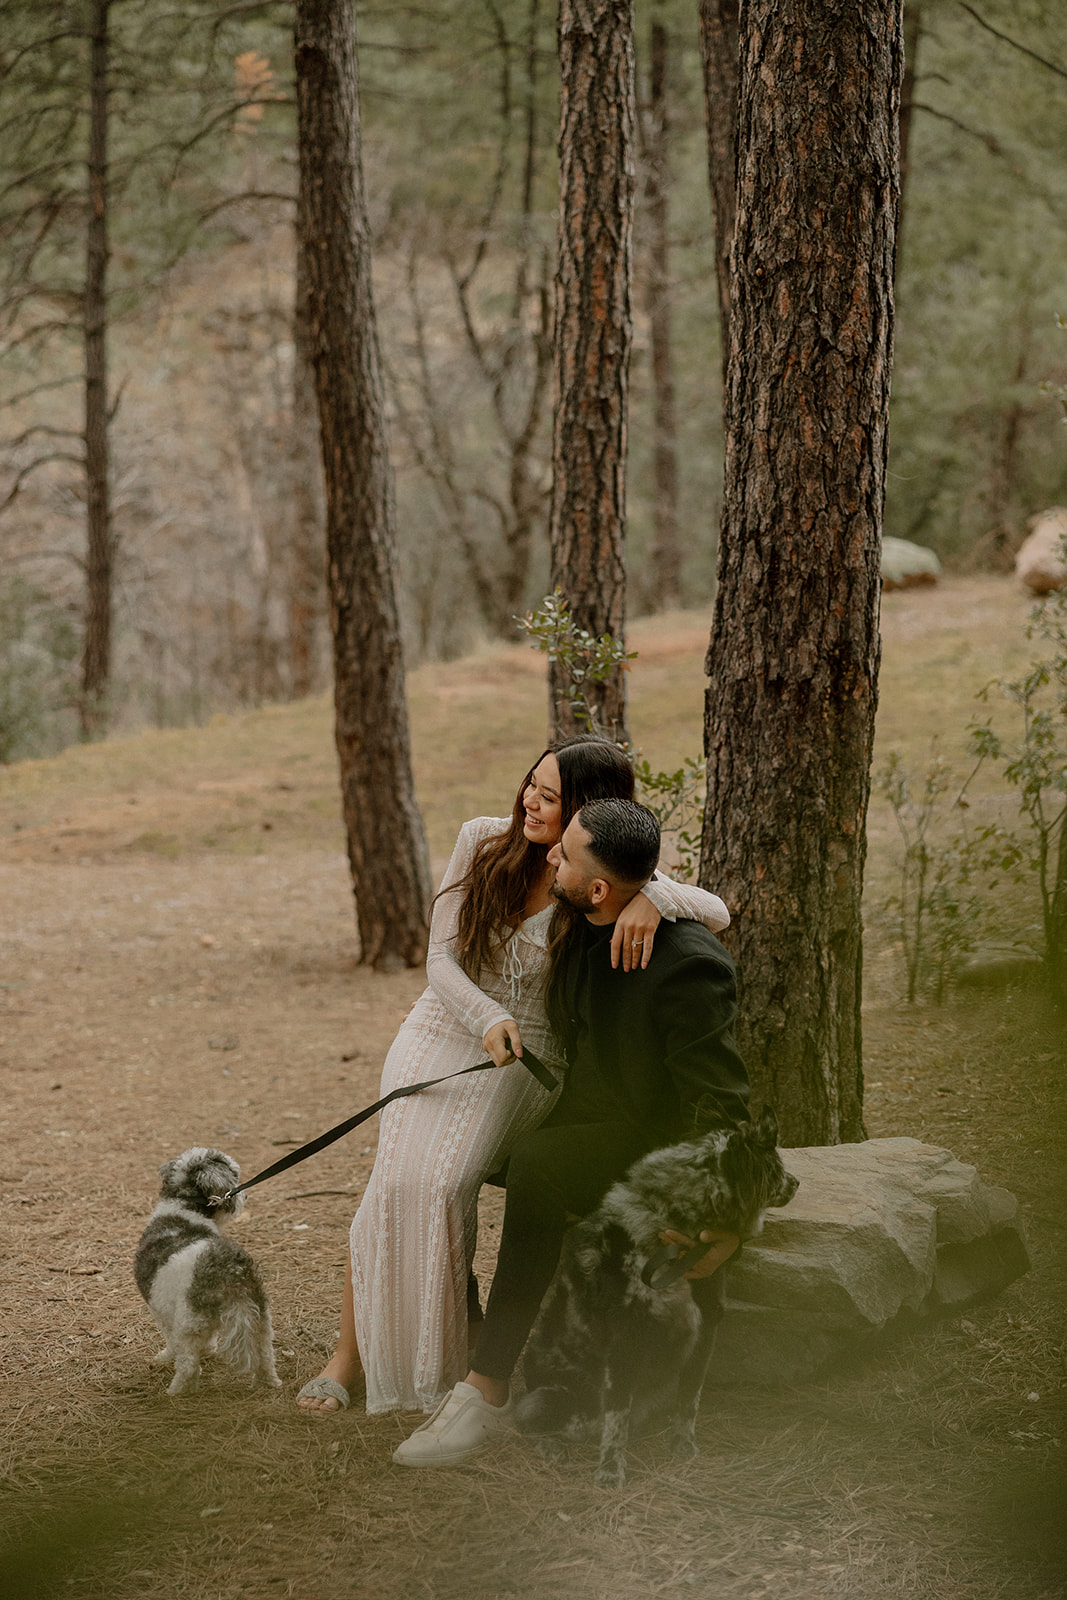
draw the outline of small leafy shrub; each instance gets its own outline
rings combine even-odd
[[[515,619],[518,626],[530,639],[532,647],[542,652],[550,662],[558,662],[568,675],[561,696],[578,723],[592,733],[605,734],[587,692],[588,685],[606,682],[618,665],[627,671],[627,663],[636,658],[636,652],[627,652],[609,632],[597,637],[576,625],[561,590],[557,587],[553,594],[546,597],[537,609]]]
[[[996,692],[1018,707],[1018,726],[1013,738],[999,733],[988,719],[970,724],[970,744],[975,766],[960,785],[936,753],[917,787],[913,785],[898,753],[892,755],[877,779],[893,810],[904,844],[899,894],[891,903],[899,915],[909,1001],[914,1001],[923,981],[932,981],[937,999],[960,962],[991,928],[993,910],[990,895],[1002,876],[1016,883],[1037,885],[1046,976],[1054,999],[1067,1006],[1067,592],[1060,591],[1038,604],[1032,615],[1027,637],[1042,640],[1046,650],[1018,680],[993,680],[980,694],[987,703]],[[1000,763],[1004,780],[1017,791],[1024,827],[1016,832],[993,824],[971,829],[962,824],[946,838],[946,813],[961,820],[967,811],[966,791],[985,763]]]
[[[980,761],[1002,762],[1004,779],[1019,792],[1020,810],[1026,824],[1025,838],[1016,842],[1019,855],[1037,879],[1048,977],[1054,997],[1067,1006],[1067,590],[1059,590],[1034,607],[1027,637],[1043,641],[1045,652],[1019,680],[994,680],[981,694],[987,702],[996,691],[1019,709],[1019,727],[1015,739],[1005,739],[993,729],[989,720],[971,725],[971,747]],[[1067,560],[1067,540],[1061,552]]]
[[[605,682],[617,665],[625,669],[637,652],[628,652],[608,632],[598,638],[576,626],[561,590],[557,588],[537,609],[515,620],[535,648],[562,666],[568,676],[562,694],[576,721],[592,733],[604,734],[587,692],[588,684]],[[705,796],[705,770],[702,762],[690,756],[676,772],[655,771],[639,751],[629,750],[634,766],[638,798],[657,816],[665,842],[671,847],[676,863],[671,872],[684,882],[695,877],[698,862]]]
[[[971,828],[965,822],[968,805],[965,793],[985,760],[982,755],[961,783],[936,751],[918,782],[913,782],[898,751],[891,753],[876,783],[889,802],[904,844],[899,893],[891,898],[888,908],[896,912],[904,956],[908,1003],[915,1003],[921,988],[930,987],[938,1004],[961,963],[996,928],[994,893],[1002,877],[1017,882],[1025,877],[1024,853],[1015,837],[995,823]],[[959,824],[947,837],[945,829],[950,820]]]

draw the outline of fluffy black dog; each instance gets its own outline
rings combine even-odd
[[[653,1152],[636,1163],[605,1197],[599,1209],[568,1233],[559,1267],[531,1335],[524,1362],[528,1393],[518,1404],[517,1423],[524,1432],[545,1436],[546,1453],[562,1453],[562,1440],[600,1439],[600,1456],[595,1482],[602,1487],[620,1487],[626,1479],[626,1448],[631,1426],[670,1418],[672,1449],[681,1456],[696,1453],[693,1426],[722,1308],[722,1272],[705,1281],[700,1311],[684,1276],[666,1287],[648,1287],[641,1274],[661,1245],[659,1234],[667,1229],[697,1240],[702,1229],[714,1228],[750,1238],[759,1233],[765,1209],[789,1203],[798,1181],[784,1170],[777,1150],[778,1126],[773,1111],[765,1110],[758,1121]]]
[[[243,1194],[225,1198],[239,1181],[239,1166],[219,1149],[194,1147],[160,1168],[161,1197],[144,1230],[134,1260],[135,1280],[167,1343],[152,1364],[175,1366],[168,1393],[174,1396],[193,1392],[197,1386],[203,1354],[211,1353],[248,1377],[262,1377],[276,1387],[280,1383],[274,1366],[270,1306],[255,1266],[248,1254],[220,1233],[218,1221],[239,1214],[244,1204]]]

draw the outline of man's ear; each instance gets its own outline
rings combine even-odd
[[[611,885],[602,878],[593,877],[588,886],[588,895],[594,907],[599,907],[611,894]]]

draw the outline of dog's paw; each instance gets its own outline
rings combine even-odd
[[[568,1452],[566,1446],[562,1440],[555,1436],[541,1436],[535,1440],[535,1450],[545,1460],[557,1464],[566,1462],[568,1458]]]
[[[620,1459],[616,1461],[601,1463],[594,1476],[594,1483],[596,1487],[606,1489],[618,1489],[624,1486],[626,1479],[626,1468],[625,1461]]]
[[[174,1361],[174,1357],[168,1348],[165,1347],[151,1358],[150,1365],[153,1367],[172,1366]]]
[[[167,1394],[172,1397],[183,1397],[195,1394],[199,1388],[199,1374],[189,1375],[176,1375],[167,1389]]]

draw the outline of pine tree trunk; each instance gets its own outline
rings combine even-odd
[[[733,910],[742,986],[742,1041],[758,1096],[777,1106],[785,1144],[827,1143],[862,1138],[861,893],[879,652],[878,599],[890,373],[902,38],[900,6],[868,0],[748,0],[741,14],[738,191],[733,258],[731,361],[727,400],[725,494],[705,719],[708,792],[700,882],[716,886]]]
[[[93,0],[90,29],[90,70],[86,279],[84,293],[85,443],[87,506],[87,587],[82,664],[81,729],[86,738],[102,734],[106,728],[111,666],[112,599],[112,547],[109,469],[107,344],[108,188],[109,0]]]
[[[326,486],[328,583],[335,677],[335,732],[340,764],[343,809],[363,962],[382,970],[420,963],[425,951],[425,917],[430,890],[427,851],[412,778],[403,663],[397,606],[393,491],[384,422],[382,382],[371,281],[370,241],[362,177],[354,7],[351,0],[296,0],[295,51],[300,171],[297,233],[307,275],[312,346]]]
[[[727,383],[730,351],[730,253],[734,232],[736,208],[736,164],[738,97],[738,42],[739,0],[700,0],[700,22],[709,176],[714,221],[716,274],[720,320],[721,365],[724,395]]]
[[[290,436],[290,455],[292,520],[289,556],[288,637],[290,691],[293,698],[305,698],[317,688],[320,628],[324,613],[324,584],[325,564],[322,468],[309,318],[306,252],[298,246],[293,316],[292,418]]]
[[[648,292],[653,398],[653,473],[654,487],[651,602],[654,610],[664,610],[680,604],[682,591],[681,551],[678,527],[677,443],[673,360],[671,346],[671,291],[669,245],[669,128],[667,92],[669,37],[663,22],[657,18],[650,26],[649,90],[644,139],[645,190],[650,232]]]
[[[555,345],[557,393],[553,441],[553,485],[550,527],[552,588],[561,588],[576,624],[597,636],[609,631],[621,643],[625,621],[625,487],[629,358],[631,345],[632,228],[634,191],[634,25],[632,0],[561,0],[559,19],[561,81],[559,254],[556,284]],[[628,738],[625,674],[617,669],[606,683],[589,687],[599,726],[616,737]],[[554,662],[550,666],[550,726],[557,735],[576,730],[575,720],[560,698],[565,676]]]

